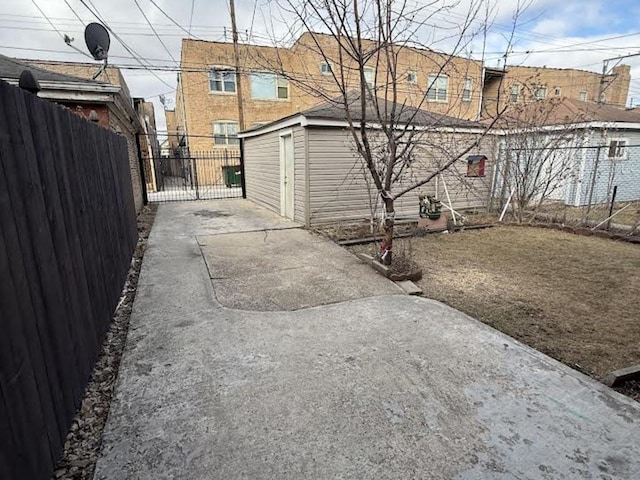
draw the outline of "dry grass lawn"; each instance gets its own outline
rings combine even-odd
[[[554,215],[558,221],[565,219],[567,223],[574,224],[581,224],[584,218],[586,211],[586,207],[572,207],[556,202],[551,202],[539,208],[540,213],[546,213]],[[640,216],[640,202],[616,202],[614,212],[620,212],[611,219],[612,224],[628,225],[632,227],[636,225]],[[609,217],[609,204],[597,204],[592,206],[586,219],[590,221],[601,222]]]
[[[496,227],[488,229],[399,240],[393,249],[411,251],[413,259],[423,267],[424,277],[419,283],[427,297],[444,302],[569,365],[601,379],[610,371],[640,363],[640,246],[598,238],[579,236],[553,230],[519,227]]]

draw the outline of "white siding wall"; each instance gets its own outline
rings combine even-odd
[[[245,138],[244,143],[244,155],[247,198],[280,214],[280,134],[291,130],[287,129],[269,133],[255,137]],[[293,129],[294,161],[294,220],[304,224],[305,218],[305,190],[304,129],[298,126]]]
[[[369,219],[370,215],[369,194],[374,202],[378,199],[375,187],[368,189],[366,180],[370,176],[363,171],[364,165],[355,152],[349,132],[343,129],[331,128],[308,128],[309,170],[309,192],[310,224],[318,224],[339,221]],[[487,140],[485,149],[474,149],[470,154],[483,153],[489,158],[485,178],[465,178],[466,168],[466,159],[461,160],[453,170],[443,174],[455,209],[486,206],[488,200],[492,171],[491,166],[493,150]],[[417,179],[426,177],[433,169],[433,158],[442,157],[433,146],[425,146],[416,157],[415,167],[405,180],[393,186],[392,192],[397,192]],[[418,217],[418,197],[420,193],[435,194],[435,180],[411,192],[400,198],[396,204],[396,216]],[[471,136],[458,134],[447,142],[455,140],[453,148],[458,148],[473,141]],[[442,201],[446,201],[442,182],[440,180],[438,196]],[[444,146],[436,141],[438,148]]]

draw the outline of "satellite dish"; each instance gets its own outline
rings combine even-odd
[[[105,27],[98,23],[91,23],[86,26],[84,35],[86,44],[89,51],[95,60],[103,61],[107,59],[110,42],[109,34]]]

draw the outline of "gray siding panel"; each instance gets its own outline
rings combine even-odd
[[[294,179],[294,219],[296,222],[305,223],[305,206],[306,196],[305,192],[306,188],[305,173],[305,134],[303,126],[296,126],[293,131],[294,156],[295,160]]]
[[[246,138],[244,144],[245,179],[247,198],[280,214],[280,181],[279,132],[272,132],[261,136]]]
[[[318,224],[339,221],[369,219],[371,214],[370,200],[375,203],[378,198],[373,183],[369,189],[367,185],[368,173],[365,174],[363,162],[356,154],[348,131],[334,128],[308,128],[308,139],[310,187],[310,224]],[[492,177],[491,160],[486,169],[486,176],[482,178],[465,178],[466,162],[463,158],[454,168],[443,175],[449,191],[454,209],[461,209],[486,206],[489,196],[490,182]],[[396,203],[396,215],[400,217],[418,217],[418,197],[420,193],[435,194],[435,180],[403,196]],[[394,185],[392,192],[397,192],[433,171],[433,164],[428,160],[435,149],[425,147],[424,152],[416,155],[415,167],[409,173],[410,177]],[[458,144],[473,141],[471,136],[458,134],[453,140]],[[446,201],[442,181],[440,181],[438,196],[442,201]],[[487,147],[481,151],[491,159],[491,149]],[[477,149],[471,153],[477,153],[482,149]]]

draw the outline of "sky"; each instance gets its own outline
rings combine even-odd
[[[85,5],[95,12],[115,32],[126,48],[112,35],[108,62],[121,68],[132,95],[154,101],[159,132],[166,128],[160,97],[164,97],[168,108],[174,107],[176,77],[182,39],[190,34],[201,40],[231,41],[229,0],[15,0],[0,3],[0,53],[10,57],[74,61],[94,61],[87,57],[83,37],[84,26],[97,19]],[[604,59],[640,52],[640,0],[529,0],[514,24],[514,14],[519,0],[490,0],[479,9],[482,13],[472,25],[473,31],[482,32],[487,9],[490,19],[486,37],[479,33],[462,54],[482,59],[483,46],[486,65],[492,67],[502,65],[505,50],[509,44],[508,65],[531,65],[583,69],[601,73]],[[283,7],[287,0],[236,0],[237,23],[242,41],[264,44],[286,40],[301,30],[292,17]],[[419,14],[430,19],[431,30],[423,32],[423,43],[431,43],[435,49],[447,51],[453,48],[451,33],[456,31],[470,7],[477,5],[480,0],[437,1],[447,9],[436,11],[433,0],[406,0],[422,9]],[[629,103],[640,104],[640,55],[621,61],[632,66]],[[62,39],[65,34],[75,39],[69,47]],[[175,71],[157,71],[158,67],[171,68]],[[144,70],[141,63],[153,70]]]

